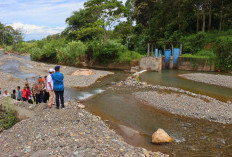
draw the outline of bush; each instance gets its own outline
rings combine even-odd
[[[116,61],[119,57],[121,52],[123,52],[127,50],[126,46],[124,46],[116,41],[114,40],[109,40],[105,46],[104,43],[102,43],[95,41],[89,44],[89,46],[88,50],[93,52],[93,58],[95,62],[102,64],[108,64]],[[96,45],[93,45],[94,44]]]
[[[140,58],[145,57],[137,52],[133,51],[126,50],[128,51],[122,52],[121,53],[118,60],[120,63],[125,62],[131,61],[135,59],[139,60]]]
[[[80,61],[80,57],[85,56],[85,53],[87,49],[87,46],[85,44],[80,41],[73,41],[69,43],[64,48],[60,48],[57,55],[57,59],[59,63],[64,63],[74,65],[78,65]]]
[[[0,130],[5,129],[7,129],[11,127],[17,122],[16,113],[11,104],[10,105],[11,101],[10,103],[10,98],[5,98],[4,100],[4,104],[0,106]]]
[[[202,32],[199,32],[199,33],[185,37],[184,36],[181,40],[183,44],[183,52],[187,53],[196,54],[198,52],[202,49],[203,49],[203,48],[205,44],[206,33]]]
[[[87,54],[90,56],[92,56],[95,63],[103,64],[107,64],[117,62],[121,62],[119,63],[130,61],[134,59],[139,59],[143,56],[138,53],[133,51],[128,50],[127,47],[121,44],[120,41],[116,40],[109,40],[105,46],[104,43],[102,43],[96,40],[93,40],[88,42],[88,47]]]
[[[221,36],[223,37],[219,37],[214,46],[214,51],[216,52],[217,58],[217,68],[218,68],[223,71],[232,71],[232,37],[230,36]]]
[[[35,47],[36,47],[36,43],[29,43],[23,42],[19,44],[16,46],[16,51],[20,53],[20,54],[25,53],[30,53],[31,49]]]

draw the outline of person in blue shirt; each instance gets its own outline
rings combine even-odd
[[[18,86],[17,89],[18,93],[17,100],[20,101],[22,100],[22,92],[20,88],[20,86]]]
[[[61,108],[64,108],[64,86],[63,81],[64,77],[62,73],[60,73],[60,66],[56,66],[55,69],[55,73],[52,74],[53,85],[53,89],[55,93],[56,97],[56,109],[59,109],[60,108],[60,104],[59,101],[61,101]]]

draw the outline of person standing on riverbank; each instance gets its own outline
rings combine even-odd
[[[43,78],[39,77],[37,82],[35,84],[34,82],[33,88],[33,92],[35,95],[36,100],[36,104],[43,102],[42,101],[42,94],[40,93],[43,93],[42,88],[43,84],[42,86],[42,79]]]
[[[11,93],[11,97],[12,99],[16,99],[16,90],[13,90],[12,95]]]
[[[20,101],[22,100],[22,92],[20,88],[20,86],[18,86],[17,89],[18,93],[17,100]]]
[[[27,100],[27,92],[26,85],[22,90],[22,100],[25,101]]]
[[[25,86],[30,88],[30,83],[26,77],[25,82]]]
[[[53,88],[53,83],[52,74],[54,73],[54,69],[49,69],[49,73],[46,79],[47,85],[47,89],[49,93],[49,100],[48,105],[51,109],[52,105],[54,105],[54,101],[55,95]]]
[[[5,97],[10,97],[10,95],[6,89],[3,95]]]
[[[59,109],[60,105],[59,100],[61,101],[61,108],[64,108],[64,86],[63,81],[64,77],[62,73],[60,73],[60,66],[56,66],[55,68],[55,72],[56,73],[52,74],[53,85],[53,89],[55,93],[56,97],[56,109]]]

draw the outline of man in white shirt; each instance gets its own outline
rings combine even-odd
[[[10,95],[6,89],[3,95],[5,97],[10,97]]]
[[[52,105],[55,105],[55,100],[54,102],[55,98],[54,99],[55,95],[53,89],[53,83],[52,76],[50,76],[54,73],[54,69],[49,69],[49,75],[48,75],[46,80],[47,84],[47,89],[49,93],[49,98],[48,105],[51,109]]]

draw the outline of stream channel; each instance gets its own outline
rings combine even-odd
[[[108,124],[110,128],[114,130],[125,139],[125,141],[135,146],[143,147],[152,151],[157,151],[174,156],[232,156],[232,125],[226,125],[206,120],[190,118],[176,115],[155,109],[134,98],[131,94],[136,91],[131,88],[117,90],[107,89],[116,83],[125,79],[129,74],[114,70],[115,74],[104,78],[87,88],[65,88],[65,100],[82,100],[86,106],[87,110],[94,114],[99,116]],[[140,77],[141,81],[145,81],[149,84],[156,84],[175,87],[201,94],[210,96],[222,101],[231,101],[232,89],[196,82],[178,77],[179,74],[191,73],[190,72],[174,70],[164,70],[161,72],[149,72],[143,73]],[[32,78],[36,75],[22,72],[18,68],[20,64],[26,64],[14,60],[9,60],[8,62],[0,67],[3,72],[9,73],[16,77],[23,79],[27,78],[31,81],[36,81]],[[162,128],[171,136],[176,140],[170,144],[155,145],[151,143],[151,134],[159,128]],[[30,61],[30,57],[18,56]],[[32,66],[27,64],[24,66]],[[0,51],[0,57],[2,55]]]

